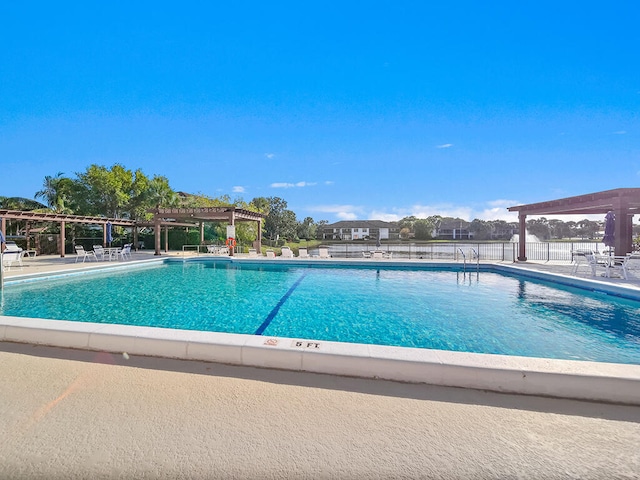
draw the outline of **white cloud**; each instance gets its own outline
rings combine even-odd
[[[449,148],[453,146],[453,144],[449,143],[445,144],[437,145],[436,148],[440,149]]]
[[[353,220],[362,219],[363,211],[362,207],[351,205],[318,205],[307,208],[309,211],[323,213],[332,214],[340,220]]]
[[[316,182],[306,182],[303,181],[295,183],[280,182],[272,183],[270,186],[273,188],[291,188],[298,187],[300,188],[309,186],[313,186],[317,184]]]
[[[275,154],[273,153],[265,153],[265,157],[269,159],[271,159],[275,157]]]
[[[245,191],[245,187],[241,186],[233,186],[232,191],[234,193],[244,193]]]

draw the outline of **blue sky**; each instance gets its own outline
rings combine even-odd
[[[128,168],[168,177],[174,190],[250,200],[259,196],[280,196],[301,220],[384,219],[440,214],[465,218],[512,219],[505,207],[621,187],[637,187],[640,169],[640,2],[431,2],[427,1],[221,2],[4,2],[0,12],[0,195],[33,197],[47,174],[73,176],[93,163],[108,166],[119,163]]]

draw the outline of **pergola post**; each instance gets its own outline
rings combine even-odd
[[[154,218],[154,229],[155,251],[154,255],[161,255],[160,251],[161,249],[161,221],[160,217],[156,215]]]
[[[61,257],[65,257],[65,250],[66,228],[66,222],[61,220],[60,225],[60,255]]]
[[[30,250],[30,222],[28,221],[26,222],[25,223],[25,230],[26,246],[26,250]]]
[[[259,253],[261,250],[262,236],[261,227],[262,221],[261,219],[256,222],[257,224],[257,238],[256,242],[258,244],[253,246]]]
[[[165,226],[164,233],[165,253],[168,253],[169,249],[168,240],[168,233],[169,227],[167,226]]]
[[[203,245],[204,243],[204,222],[201,221],[199,224],[200,230],[200,243],[198,244]]]
[[[231,210],[230,215],[230,225],[235,227],[235,211],[233,210]],[[234,248],[233,246],[229,246],[230,256],[234,256]]]
[[[519,246],[518,261],[527,261],[526,252],[526,215],[522,214],[519,214]]]
[[[106,223],[104,224],[103,225],[103,245],[106,246],[110,246],[108,245],[107,244],[107,227]]]

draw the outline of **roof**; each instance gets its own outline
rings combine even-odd
[[[516,211],[523,215],[584,214],[604,214],[611,210],[616,210],[625,209],[628,213],[633,214],[640,213],[640,188],[621,188],[611,190],[531,204],[509,207],[509,211]]]
[[[349,220],[347,221],[341,221],[331,224],[325,225],[325,228],[389,228],[394,228],[399,225],[395,222],[387,222],[379,220]]]

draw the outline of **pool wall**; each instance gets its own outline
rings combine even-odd
[[[133,326],[114,325],[0,316],[0,341],[36,344],[136,355],[164,357],[247,366],[381,379],[486,390],[509,393],[557,397],[640,405],[640,365],[629,365],[483,354],[298,339]],[[481,270],[502,271],[566,284],[632,298],[640,298],[640,291],[603,283],[495,264],[481,266]],[[418,267],[422,265],[384,262],[380,266],[392,265]],[[363,266],[361,262],[331,262],[331,264]],[[443,268],[443,264],[438,263],[423,268]],[[320,265],[320,261],[312,260],[309,264]],[[450,268],[460,269],[460,265],[452,264]]]

